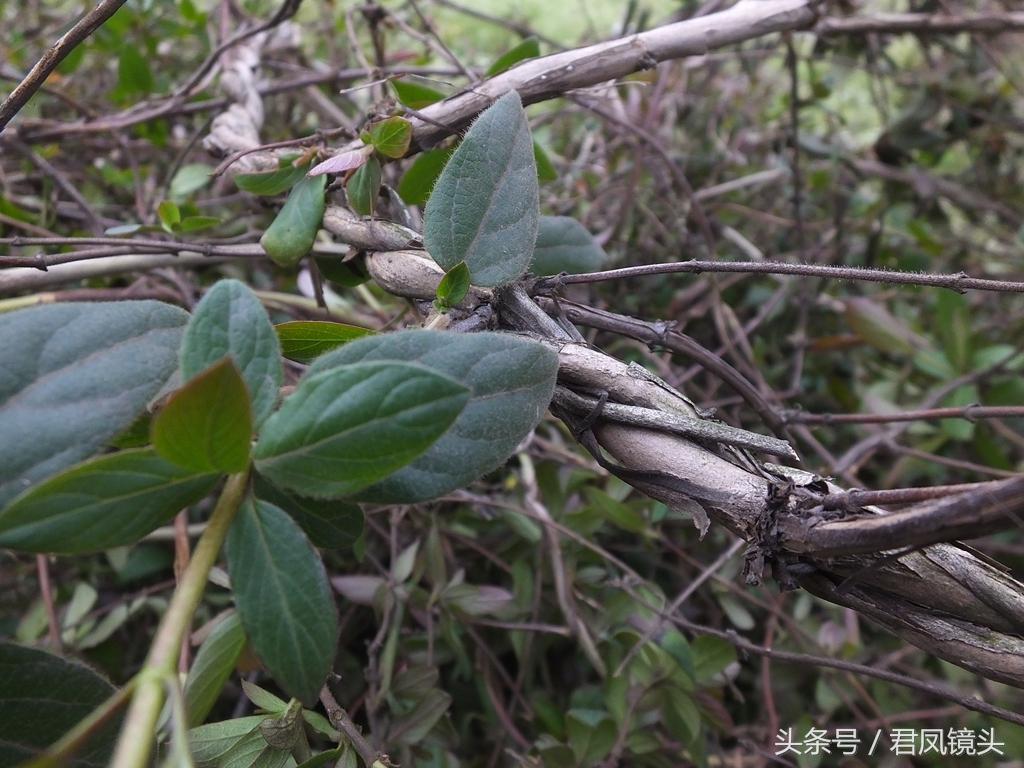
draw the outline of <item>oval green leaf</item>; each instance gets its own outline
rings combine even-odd
[[[181,214],[178,205],[172,201],[168,200],[164,200],[158,206],[157,213],[160,221],[164,229],[169,232],[173,232],[176,225],[180,223],[181,219]]]
[[[409,148],[412,136],[412,124],[404,118],[395,115],[373,124],[365,131],[364,141],[385,157],[396,159],[404,156]]]
[[[311,499],[286,492],[258,477],[254,488],[256,496],[283,509],[297,522],[315,546],[326,549],[347,549],[353,547],[363,532],[365,520],[362,510],[358,504],[342,500]]]
[[[399,102],[411,109],[418,110],[444,99],[445,95],[434,88],[409,80],[392,80],[390,83]]]
[[[238,611],[253,648],[277,683],[290,695],[309,705],[314,702],[332,667],[336,649],[338,626],[336,606],[322,561],[297,524],[283,511],[267,502],[250,500],[244,503],[229,532],[226,545],[228,564]]]
[[[281,345],[282,353],[286,358],[303,363],[309,363],[318,356],[360,337],[373,334],[372,330],[347,324],[324,321],[291,321],[274,326]]]
[[[533,257],[530,267],[532,273],[540,276],[553,275],[563,272],[572,273],[590,272],[599,270],[607,260],[607,255],[586,228],[573,218],[564,216],[541,216]]]
[[[270,320],[260,301],[246,285],[236,280],[221,280],[210,289],[196,307],[185,332],[181,350],[181,368],[184,379],[188,380],[228,356],[234,360],[249,391],[254,422],[257,428],[275,407],[282,378],[282,364],[278,339]]]
[[[93,552],[134,543],[189,505],[201,499],[211,491],[218,478],[214,474],[198,475],[167,462],[149,448],[105,455],[83,463],[36,486],[15,500],[0,513],[0,546],[24,551],[75,554]]]
[[[292,266],[310,252],[322,220],[325,208],[326,174],[312,177],[305,176],[294,185],[285,204],[261,238],[260,243],[269,257],[279,266]]]
[[[309,374],[320,374],[340,366],[372,361],[399,361],[424,365],[463,383],[471,392],[471,399],[450,429],[420,457],[385,480],[359,493],[360,500],[388,503],[411,503],[437,497],[470,483],[502,464],[542,418],[553,392],[558,364],[557,355],[542,344],[510,334],[485,332],[465,334],[420,330],[410,330],[368,337],[353,342],[316,360]]]
[[[425,206],[437,180],[454,151],[450,148],[430,150],[419,155],[401,178],[397,191],[404,202],[411,205]]]
[[[429,254],[447,271],[464,260],[470,270],[473,284],[490,287],[506,284],[521,277],[529,266],[537,234],[539,197],[537,173],[528,123],[518,94],[513,90],[500,98],[476,120],[442,172],[426,206],[424,241]]]
[[[366,283],[370,277],[364,258],[355,258],[345,261],[336,257],[315,257],[315,262],[323,277],[329,281],[351,288]]]
[[[0,379],[0,506],[39,480],[87,458],[129,427],[176,370],[181,330],[188,318],[184,310],[154,301],[68,303],[36,307],[0,315],[0,348],[5,353]]]
[[[438,285],[436,292],[437,301],[444,309],[456,305],[464,299],[470,288],[470,271],[464,262],[461,262],[446,273]]]
[[[230,611],[214,628],[199,649],[188,675],[184,688],[189,726],[194,727],[202,724],[216,702],[224,685],[234,670],[246,645],[246,636],[237,612]]]
[[[417,458],[450,427],[469,399],[469,391],[456,381],[430,368],[402,362],[372,362],[330,368],[315,375],[307,375],[267,423],[253,454],[260,473],[278,485],[307,496],[318,498],[348,496],[383,478]]]
[[[171,397],[152,423],[152,442],[157,453],[170,462],[195,472],[240,473],[248,464],[253,427],[248,390],[232,357],[225,357],[218,363],[191,379]]]
[[[114,693],[114,687],[105,679],[83,664],[40,650],[0,641],[0,741],[0,765],[17,766],[37,757]],[[95,733],[75,756],[60,764],[69,768],[102,768],[108,765],[122,717],[117,716]]]
[[[536,37],[530,36],[502,55],[489,67],[485,74],[486,77],[492,77],[506,71],[524,60],[540,56],[539,42]]]
[[[309,169],[309,163],[300,165],[290,165],[268,172],[248,174],[239,174],[234,177],[235,184],[242,190],[258,196],[271,196],[280,194],[290,189],[300,180],[304,177]]]
[[[537,168],[539,182],[549,182],[558,179],[558,174],[547,153],[539,142],[534,141],[533,146],[535,161]]]
[[[358,168],[348,181],[346,185],[347,200],[350,208],[361,215],[368,216],[374,213],[377,197],[379,193],[382,179],[382,172],[380,162],[375,156],[371,156],[364,165]]]

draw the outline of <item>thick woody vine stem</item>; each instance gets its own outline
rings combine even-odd
[[[800,586],[829,601],[855,609],[916,646],[988,678],[1024,688],[1024,586],[992,562],[955,543],[940,543],[1013,525],[1013,515],[1024,513],[1024,478],[995,483],[892,514],[873,506],[858,507],[839,516],[826,511],[824,503],[844,490],[802,470],[760,463],[715,441],[686,439],[669,425],[656,429],[625,422],[615,413],[597,418],[588,448],[604,456],[601,460],[635,488],[669,505],[692,510],[695,501],[705,508],[710,518],[748,541],[748,578],[754,581],[771,575],[785,585]],[[571,393],[607,392],[608,402],[671,415],[672,423],[681,416],[698,416],[689,400],[657,381],[637,375],[629,366],[585,344],[568,324],[573,312],[563,312],[561,320],[548,314],[519,287],[492,296],[500,324],[508,330],[529,334],[555,347],[560,357],[559,383]],[[407,298],[430,299],[443,273],[421,250],[370,253],[368,271],[385,290]],[[573,413],[561,413],[575,426]]]
[[[741,0],[726,10],[678,22],[613,40],[528,60],[503,73],[474,84],[469,88],[408,116],[414,129],[409,154],[423,150],[460,131],[480,112],[505,93],[516,89],[525,105],[563,96],[572,90],[597,85],[654,67],[660,62],[705,54],[713,50],[778,32],[807,28],[814,24],[821,0]],[[276,162],[276,153],[268,151],[247,156],[246,168],[231,167],[230,173],[246,172],[254,167],[272,168]],[[254,149],[257,144],[246,123],[241,121],[243,132],[232,138],[220,137],[224,147],[231,145],[239,149]],[[340,148],[339,152],[359,148],[363,142],[356,140]]]

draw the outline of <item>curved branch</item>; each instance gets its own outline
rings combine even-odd
[[[937,502],[931,506],[893,516],[876,507],[863,506],[854,511],[864,516],[841,524],[878,528],[929,545],[907,552],[895,551],[893,536],[874,535],[872,552],[849,553],[849,547],[816,548],[839,538],[835,524],[808,517],[807,511],[843,490],[799,469],[756,463],[749,457],[708,441],[698,443],[667,431],[616,422],[598,415],[586,446],[609,469],[640,491],[672,507],[693,510],[696,501],[712,519],[748,541],[748,581],[757,582],[768,572],[784,585],[801,585],[829,602],[851,607],[915,646],[988,678],[1024,688],[1024,585],[991,561],[977,556],[960,544],[936,543],[930,525],[950,538],[975,531],[963,521],[981,514],[985,526],[1024,505],[1021,479]],[[494,297],[502,327],[537,337],[559,351],[559,383],[580,393],[606,392],[610,402],[693,416],[693,404],[657,381],[638,376],[628,365],[584,344],[529,299],[522,288],[500,290]],[[416,283],[416,294],[430,294],[443,272],[426,268],[427,256],[406,251],[403,258],[389,258],[387,279],[381,286],[398,295],[407,295],[402,286]],[[371,274],[376,264],[396,254],[370,254]],[[843,533],[844,545],[858,537]],[[411,270],[411,280],[403,279],[403,269]],[[573,320],[572,306],[564,314]]]
[[[0,105],[0,133],[42,85],[53,71],[67,55],[105,22],[124,4],[126,0],[103,0],[91,11],[55,42],[39,60],[33,68]]]

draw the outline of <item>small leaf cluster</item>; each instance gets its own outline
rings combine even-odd
[[[0,316],[0,336],[15,361],[0,401],[0,441],[11,456],[1,471],[0,545],[19,551],[80,554],[132,544],[209,494],[223,475],[253,471],[258,479],[230,530],[226,549],[235,602],[244,632],[259,658],[285,691],[307,704],[314,701],[332,665],[337,637],[337,615],[326,573],[313,542],[333,547],[363,525],[353,498],[410,502],[447,493],[499,465],[539,420],[551,395],[556,368],[555,355],[537,342],[496,334],[466,337],[423,331],[407,331],[377,336],[364,329],[329,323],[272,325],[258,298],[241,281],[223,280],[210,289],[191,315],[157,301],[46,306]],[[95,455],[141,416],[150,419],[149,445]],[[282,399],[282,341],[287,354],[313,363],[292,392]],[[151,417],[145,407],[156,397],[159,403]]]

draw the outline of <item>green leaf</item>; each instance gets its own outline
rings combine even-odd
[[[288,709],[289,703],[257,685],[242,679],[241,684],[244,694],[258,709],[271,714],[279,714]]]
[[[445,95],[437,90],[414,81],[404,80],[392,80],[390,84],[399,102],[411,109],[418,110],[444,99]]]
[[[366,216],[373,215],[381,184],[382,176],[380,161],[372,155],[349,179],[346,185],[347,200],[350,208],[357,213]]]
[[[114,693],[114,687],[106,680],[83,664],[40,650],[0,641],[0,765],[15,766],[34,758],[56,741]],[[102,768],[108,765],[122,718],[117,717],[100,729],[73,758],[60,764],[71,768]]]
[[[200,647],[185,682],[184,693],[190,727],[198,726],[204,721],[216,702],[225,684],[233,672],[246,645],[246,637],[237,612],[231,611],[216,626]]]
[[[394,116],[372,124],[365,132],[364,141],[375,148],[377,152],[386,157],[395,159],[403,157],[408,151],[412,137],[412,124],[405,118]]]
[[[423,741],[449,708],[452,700],[448,693],[435,689],[430,689],[416,704],[410,711],[396,718],[392,724],[389,733],[389,739],[397,744],[411,746]]]
[[[155,449],[164,459],[195,472],[241,472],[248,464],[253,427],[248,391],[234,360],[226,356],[218,363],[191,379],[171,397],[152,423],[152,441]]]
[[[315,262],[323,277],[329,281],[351,288],[365,283],[371,279],[364,258],[355,258],[348,260],[343,260],[337,257],[315,257]]]
[[[286,358],[303,363],[309,363],[318,356],[360,337],[374,334],[372,330],[347,324],[323,321],[291,321],[274,326],[281,345],[282,353]]]
[[[970,368],[971,356],[974,350],[971,337],[971,308],[965,296],[945,290],[937,295],[935,304],[938,336],[941,340],[943,351],[958,373],[968,372]]]
[[[659,645],[673,658],[679,667],[691,681],[695,677],[693,654],[690,644],[678,630],[671,628],[665,632],[659,641]]]
[[[263,715],[255,715],[209,724],[189,729],[189,743],[192,754],[198,766],[211,765],[221,765],[223,760],[234,750],[247,742],[248,738],[254,733],[258,736],[264,747],[268,747],[259,732],[259,724],[267,717]]]
[[[150,93],[154,87],[154,79],[148,63],[138,50],[128,42],[120,48],[118,60],[118,82],[117,91],[123,97]]]
[[[159,205],[157,211],[158,217],[164,229],[169,232],[173,232],[175,227],[181,220],[181,214],[178,205],[172,201],[168,200],[164,200]]]
[[[40,306],[0,315],[0,347],[5,355],[0,377],[0,506],[32,484],[90,456],[130,426],[177,368],[177,351],[187,314],[179,308],[153,301],[70,303]]]
[[[698,684],[705,685],[711,683],[730,665],[736,661],[736,652],[734,646],[722,639],[704,635],[696,638],[691,645],[693,657],[695,679]]]
[[[976,424],[970,420],[958,418],[944,419],[940,422],[942,432],[954,440],[965,442],[973,439],[976,431]],[[957,388],[939,404],[943,407],[964,407],[980,403],[981,397],[976,384],[967,384]]]
[[[469,391],[453,379],[427,367],[401,362],[369,362],[336,367],[308,374],[267,423],[254,452],[258,471],[276,484],[308,496],[323,498],[350,495],[382,479],[419,456],[447,430],[469,400]]]
[[[664,691],[665,702],[662,710],[666,724],[674,735],[682,739],[685,744],[694,740],[700,733],[701,720],[699,711],[690,693],[675,686],[667,686]]]
[[[434,498],[466,485],[502,464],[542,418],[552,394],[558,365],[557,354],[540,344],[514,335],[485,332],[470,334],[409,330],[362,338],[317,359],[309,370],[312,375],[357,362],[387,360],[418,363],[458,380],[471,390],[471,399],[450,429],[419,458],[384,481],[360,493],[361,499],[386,503],[408,503]]]
[[[578,764],[585,766],[594,766],[611,751],[618,731],[612,719],[605,711],[586,709],[572,709],[567,713],[566,722],[568,740]]]
[[[548,155],[541,145],[537,141],[533,141],[533,146],[534,156],[538,174],[538,178],[540,182],[548,182],[557,180],[558,174]]]
[[[250,174],[239,174],[234,177],[235,184],[240,189],[251,194],[262,196],[271,196],[280,194],[290,189],[299,181],[305,177],[310,164],[301,165],[288,165],[273,171]]]
[[[430,150],[419,155],[401,178],[397,190],[399,195],[406,204],[425,206],[437,180],[454,151],[452,148]]]
[[[629,505],[614,498],[596,487],[588,486],[583,489],[589,504],[600,512],[602,516],[621,529],[634,533],[641,533],[646,530],[647,524],[642,514]]]
[[[346,763],[345,761],[350,749],[346,743],[346,747],[339,747],[313,756],[307,760],[299,764],[296,768],[346,768]],[[357,764],[353,756],[352,767],[356,768]]]
[[[172,199],[177,200],[183,199],[207,185],[211,178],[211,166],[201,163],[193,163],[182,166],[173,177],[169,189],[169,193]]]
[[[305,176],[293,186],[286,202],[270,226],[261,237],[260,242],[269,257],[279,266],[292,266],[309,253],[321,224],[325,208],[326,174],[313,177]]]
[[[235,280],[221,280],[210,289],[196,307],[185,332],[181,350],[181,368],[184,379],[188,380],[228,356],[234,360],[248,389],[251,400],[253,419],[257,428],[275,407],[282,378],[282,365],[278,338],[261,302],[245,284]]]
[[[340,500],[320,500],[303,497],[288,493],[259,478],[255,487],[255,496],[283,509],[297,522],[315,546],[327,549],[348,549],[354,546],[364,530],[364,515],[358,504]]]
[[[599,270],[607,260],[607,255],[581,223],[570,217],[560,216],[541,216],[539,224],[539,228],[529,272],[540,276],[553,275],[561,272],[576,273],[590,272]]]
[[[901,355],[914,355],[916,351],[927,345],[908,326],[895,316],[882,304],[865,297],[853,297],[845,300],[846,318],[849,325],[866,343],[884,352]]]
[[[537,233],[539,196],[537,174],[529,128],[518,94],[514,90],[499,99],[478,117],[443,170],[426,207],[424,240],[427,250],[437,263],[447,271],[463,260],[469,267],[474,285],[492,287],[515,281],[527,271],[532,255]]]
[[[324,566],[315,550],[297,525],[285,512],[266,502],[248,500],[243,505],[229,532],[226,547],[229,569],[239,614],[253,648],[277,683],[290,695],[309,705],[314,702],[333,665],[338,633],[337,611]]]
[[[187,216],[173,229],[177,232],[185,234],[200,231],[211,228],[220,224],[221,220],[217,217],[209,216]]]
[[[515,65],[524,60],[540,56],[539,43],[536,37],[530,36],[502,55],[486,70],[485,77],[492,77],[506,71]]]
[[[474,585],[461,583],[448,586],[441,594],[441,602],[447,606],[472,616],[500,615],[514,605],[515,596],[504,588],[488,585]]]
[[[436,296],[438,304],[445,309],[458,304],[464,299],[470,289],[470,274],[465,262],[461,262],[446,273],[440,282],[436,290]]]
[[[216,474],[199,475],[169,463],[147,448],[105,455],[85,462],[43,482],[16,499],[0,513],[0,546],[25,551],[76,554],[99,551],[133,543],[172,518],[177,512],[207,495],[217,482]]]

